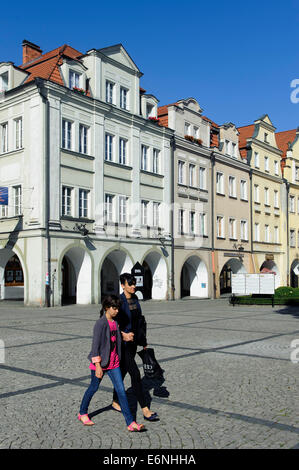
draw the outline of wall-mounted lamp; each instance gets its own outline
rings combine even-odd
[[[86,236],[89,232],[88,228],[87,230],[86,228],[86,224],[81,223],[80,226],[77,222],[73,228],[73,230],[78,231],[81,235]]]

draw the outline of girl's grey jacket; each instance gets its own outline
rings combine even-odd
[[[107,367],[109,363],[111,350],[111,333],[108,321],[105,314],[94,324],[93,334],[92,347],[88,357],[91,362],[92,358],[100,356],[101,362],[101,367]],[[116,351],[119,357],[119,361],[121,358],[121,335],[119,329],[117,321],[116,323],[117,327],[116,336]]]

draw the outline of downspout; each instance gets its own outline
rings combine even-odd
[[[175,143],[175,139],[174,135],[172,135],[170,141],[171,155],[170,153],[171,163],[171,218],[170,224],[171,228],[171,300],[175,301],[175,284],[174,280],[175,276],[174,269],[174,161]]]
[[[215,255],[214,234],[214,173],[215,159],[215,155],[213,151],[211,154],[211,237],[212,241],[211,245],[212,253],[212,270],[213,278],[212,295],[212,299],[216,299],[216,283],[215,262]]]
[[[256,270],[254,258],[253,249],[253,203],[252,205],[253,201],[252,194],[253,196],[252,185],[252,170],[251,168],[249,172],[250,184],[250,229],[251,245],[250,249],[251,253],[253,267],[255,272]]]
[[[45,170],[44,193],[44,202],[45,200],[44,209],[45,216],[44,223],[45,230],[46,264],[45,294],[45,306],[50,308],[50,303],[51,289],[50,285],[51,275],[51,246],[49,232],[49,212],[50,196],[49,189],[50,185],[49,183],[50,167],[49,163],[50,145],[49,131],[50,119],[50,110],[49,103],[44,85],[43,79],[37,78],[36,77],[35,81],[40,95],[45,105],[45,117],[44,121],[45,125],[44,141],[45,145],[44,147],[45,151]]]
[[[290,185],[287,179],[283,178],[283,181],[285,185],[286,189],[286,221],[287,241],[287,286],[291,285],[290,284],[290,275],[289,256],[290,244],[289,225],[289,193]]]

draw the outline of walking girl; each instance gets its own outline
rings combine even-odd
[[[100,317],[94,325],[92,345],[91,351],[87,358],[91,361],[89,367],[91,371],[91,382],[83,397],[78,418],[83,424],[88,426],[96,424],[88,417],[88,407],[93,396],[97,391],[104,375],[107,373],[117,393],[122,411],[127,425],[127,429],[131,432],[138,432],[144,430],[144,425],[136,423],[133,419],[128,403],[121,373],[119,366],[121,355],[121,336],[117,322],[114,319],[118,312],[120,305],[120,301],[118,297],[112,295],[104,298],[102,304],[102,308],[100,313]]]

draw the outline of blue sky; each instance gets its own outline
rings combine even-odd
[[[60,2],[53,0],[49,2],[13,2],[13,9],[7,1],[1,6],[0,61],[11,61],[18,65],[22,63],[22,40],[26,39],[38,45],[46,52],[66,43],[84,53],[91,48],[100,48],[121,42],[144,75],[141,79],[141,86],[160,100],[160,105],[171,103],[183,98],[192,97],[196,98],[207,116],[220,124],[231,121],[238,126],[250,124],[262,115],[267,113],[278,131],[296,128],[299,124],[299,105],[291,102],[291,81],[299,78],[299,2],[294,0],[276,1],[265,0],[246,2],[234,1],[199,1],[155,0],[149,1],[137,0],[105,2],[100,1],[78,2]]]

